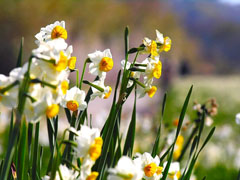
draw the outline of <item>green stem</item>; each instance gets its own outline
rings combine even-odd
[[[146,87],[143,83],[136,79],[132,78],[129,78],[134,81],[139,85],[144,88],[146,88]]]
[[[41,85],[43,85],[44,87],[44,85],[54,89],[58,88],[57,87],[56,85],[53,85],[45,81],[37,79],[33,79],[32,78],[31,83],[41,83]]]
[[[83,69],[82,72],[81,79],[79,83],[79,89],[83,88],[82,87],[83,79],[85,72],[87,63],[91,62],[89,58],[87,58],[84,63]]]
[[[17,79],[16,81],[15,81],[6,87],[2,89],[0,89],[0,93],[3,94],[4,94],[4,92],[8,91],[10,89],[20,83],[19,82]]]
[[[141,69],[134,67],[133,67],[128,70],[132,71],[145,72],[145,69]]]
[[[79,87],[79,71],[80,70],[76,69],[76,86]]]
[[[84,79],[83,83],[87,84],[95,88],[101,92],[104,92],[104,89],[103,88],[92,83],[88,81],[85,81]]]

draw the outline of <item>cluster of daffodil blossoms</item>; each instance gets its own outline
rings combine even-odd
[[[124,102],[135,86],[139,98],[143,97],[147,93],[149,97],[153,97],[157,89],[153,84],[154,78],[159,79],[161,75],[162,65],[160,58],[160,53],[164,51],[169,51],[171,47],[171,41],[169,37],[165,37],[160,32],[156,30],[156,40],[152,40],[148,38],[143,38],[143,43],[137,48],[128,49],[128,46],[126,42],[126,59],[128,58],[128,54],[137,53],[132,63],[127,60],[120,61],[124,70],[121,83],[127,86],[121,85],[119,100],[115,104],[116,90],[113,99],[113,106],[102,130],[90,127],[84,122],[87,117],[87,108],[89,100],[93,100],[97,97],[106,99],[111,95],[112,89],[110,86],[105,86],[105,80],[107,72],[111,70],[114,64],[110,50],[97,51],[88,55],[83,68],[81,79],[76,85],[70,88],[68,76],[72,72],[76,72],[78,82],[78,69],[74,69],[77,61],[76,57],[72,56],[73,48],[66,43],[67,36],[67,32],[65,28],[65,22],[56,21],[55,23],[42,28],[36,36],[36,43],[38,47],[33,50],[29,61],[22,66],[16,68],[11,71],[8,77],[4,75],[0,75],[0,103],[9,108],[14,109],[24,106],[20,119],[16,117],[16,127],[19,127],[20,122],[26,119],[29,126],[33,127],[35,121],[36,127],[35,138],[38,138],[40,118],[47,117],[49,142],[52,155],[49,164],[47,174],[41,175],[43,180],[53,179],[60,180],[95,180],[96,178],[112,180],[139,180],[143,179],[150,180],[158,180],[162,178],[169,180],[178,180],[181,176],[180,167],[179,162],[172,162],[172,159],[165,161],[161,160],[158,151],[159,140],[156,138],[155,149],[151,154],[147,152],[142,154],[138,153],[132,156],[133,145],[128,146],[126,139],[123,155],[118,155],[121,150],[121,139],[119,134],[114,136],[113,129],[116,130],[120,124],[116,119],[121,117],[121,109]],[[71,127],[66,127],[66,132],[69,132],[69,140],[65,139],[65,132],[63,138],[63,140],[59,142],[57,138],[57,125],[60,106],[64,108]],[[175,147],[173,155],[175,160],[179,156],[182,150],[183,142],[183,136],[179,135],[180,130],[184,115],[177,126],[177,133],[167,153]],[[87,62],[89,65],[89,72],[97,78],[92,82],[83,79]],[[39,161],[37,148],[38,144],[34,144],[34,149],[28,149],[32,157]],[[34,161],[30,161],[35,165],[29,166],[30,173],[33,179],[37,177],[35,169],[38,165]],[[16,178],[18,173],[22,178],[26,172],[18,169],[17,174],[13,163],[11,166],[13,177]],[[136,61],[138,56],[143,54],[148,54],[147,58],[140,63]],[[6,155],[6,162],[3,166],[6,170],[11,161],[11,156]],[[11,137],[13,142],[17,141],[16,135],[18,132],[15,127],[12,131],[13,135]],[[86,93],[82,89],[82,82],[90,86],[90,90]],[[135,136],[135,126],[129,126],[129,134],[134,133],[128,136]],[[27,130],[21,129],[20,141],[25,142],[23,134]],[[136,116],[136,92],[135,94],[135,103],[132,117]],[[14,143],[10,144],[9,152],[13,152]],[[7,173],[1,171],[3,179],[7,178]],[[19,96],[25,96],[24,102],[20,102]],[[191,93],[191,88],[186,99],[187,104]],[[115,147],[118,142],[119,148],[115,154]],[[117,83],[121,77],[119,72]],[[22,144],[20,144],[18,149],[22,148]],[[113,157],[108,154],[113,152]],[[125,38],[129,34],[125,32]],[[65,142],[65,149],[62,148]],[[113,160],[106,160],[111,157]],[[136,119],[132,119],[133,124]],[[38,139],[33,142],[38,143]],[[130,149],[130,154],[126,153]],[[30,130],[28,134],[33,133]]]

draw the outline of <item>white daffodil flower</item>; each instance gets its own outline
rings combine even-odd
[[[42,88],[40,93],[42,93],[42,98],[38,100],[33,104],[34,114],[34,119],[32,120],[36,120],[41,118],[45,116],[49,118],[52,118],[59,114],[59,102],[55,102],[57,101],[53,98],[53,96],[52,92],[47,89],[51,89],[47,87],[43,88]]]
[[[146,37],[143,39],[143,43],[145,47],[143,51],[140,51],[141,54],[151,54],[151,58],[156,59],[154,58],[159,58],[159,55],[156,41],[150,39]]]
[[[60,21],[57,21],[52,24],[48,25],[45,27],[41,28],[39,33],[35,35],[35,36],[37,40],[35,41],[38,46],[40,42],[46,42],[54,39],[61,38],[65,40],[66,38],[67,40],[67,32],[65,28],[65,23],[64,21],[58,22]]]
[[[171,39],[168,37],[164,37],[162,33],[160,33],[157,29],[156,31],[156,37],[157,35],[156,40],[156,42],[161,44],[159,48],[158,47],[158,51],[159,53],[163,51],[167,52],[168,51],[171,49]]]
[[[143,73],[144,79],[144,85],[147,86],[151,85],[153,82],[153,78],[159,79],[161,77],[162,69],[162,65],[161,61],[158,60],[157,62],[153,61],[155,62],[149,62],[149,60],[147,59],[143,61],[143,64],[147,64],[147,66],[145,72]]]
[[[110,51],[110,49],[107,49],[102,52],[100,51],[93,52],[95,53],[88,54],[88,56],[92,62],[89,66],[89,70],[91,74],[100,76],[101,78],[104,75],[106,75],[106,72],[110,71],[113,67],[113,62],[112,55]]]
[[[144,172],[143,171],[141,168],[140,164],[135,163],[133,160],[126,156],[122,156],[119,160],[117,164],[114,168],[111,168],[107,171],[109,171],[109,176],[108,174],[107,180],[126,180],[124,179],[133,180],[141,180],[143,177]]]
[[[5,106],[9,108],[16,108],[18,103],[18,89],[19,85],[16,84],[8,90],[3,93],[0,93],[0,103],[1,103]],[[14,83],[17,79],[14,79],[16,78],[9,76],[11,77],[6,76],[2,74],[0,74],[0,90],[5,88],[9,86]]]
[[[137,91],[138,95],[139,93],[139,98],[141,98],[145,96],[147,93],[149,97],[152,98],[155,94],[157,90],[157,87],[155,86],[149,85],[144,88],[140,86],[138,86]]]
[[[157,180],[161,178],[162,177],[162,173],[163,167],[161,167],[159,166],[160,162],[160,160],[158,156],[154,156],[156,157],[154,159],[149,153],[145,152],[145,153],[141,155],[142,154],[137,154],[137,158],[133,160],[136,164],[140,164],[142,169],[144,172],[144,176],[143,178],[147,180]]]
[[[180,166],[179,162],[174,162],[170,164],[170,167],[168,173],[167,180],[178,180],[180,178],[181,174],[180,170]],[[165,168],[167,164],[167,163],[166,161],[163,165],[164,168],[162,169],[166,169]]]
[[[63,107],[67,108],[72,111],[83,110],[87,107],[87,103],[85,101],[85,93],[84,91],[79,89],[79,88],[75,86],[73,87],[69,90],[67,90],[66,95],[65,95],[61,104]]]
[[[91,87],[93,92],[91,95],[91,100],[93,100],[97,97],[99,97],[103,99],[105,99],[109,98],[110,94],[111,96],[112,88],[109,86],[105,86],[104,83],[105,76],[104,76],[100,78],[100,80],[92,82],[94,83],[91,83],[103,89],[103,91],[99,91],[101,90],[94,88],[96,87]]]
[[[74,147],[74,150],[76,157],[91,159],[91,161],[96,161],[101,154],[102,147],[103,141],[101,137],[100,138],[100,133],[99,129],[95,128],[92,128],[92,129],[87,126],[82,125],[80,131],[77,131],[78,136],[75,136],[75,142],[77,143],[77,147]],[[89,163],[88,161],[87,164]]]

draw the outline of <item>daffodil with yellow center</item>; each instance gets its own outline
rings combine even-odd
[[[46,110],[46,115],[48,118],[52,118],[56,116],[59,112],[59,105],[55,104],[51,104],[53,105],[48,106]]]
[[[93,144],[91,144],[89,151],[90,158],[94,161],[96,161],[99,157],[101,154],[103,141],[101,137],[97,137],[97,139],[96,137]]]
[[[109,88],[108,92],[105,93],[104,99],[110,98],[108,97],[111,95],[112,89],[110,85]]]
[[[78,110],[79,105],[77,101],[73,100],[69,101],[67,103],[67,108],[72,111],[74,111]]]
[[[66,40],[67,38],[67,31],[61,26],[58,25],[54,27],[51,33],[51,39],[62,38]]]
[[[106,72],[108,72],[112,69],[114,64],[113,62],[112,55],[110,51],[110,49],[107,49],[102,52],[100,51],[93,52],[95,53],[88,54],[88,56],[91,61],[91,63],[89,65],[89,70],[91,74],[96,75],[100,77],[107,75],[106,74]]]
[[[144,167],[144,172],[147,177],[151,177],[156,173],[157,169],[157,165],[156,164],[152,162],[152,163],[149,164]]]
[[[164,37],[164,44],[160,46],[160,49],[159,47],[160,52],[163,51],[167,52],[171,49],[171,45],[172,43],[170,38],[168,37]]]
[[[179,179],[181,175],[179,162],[172,162],[170,165],[167,178],[173,180],[177,180]],[[163,165],[163,169],[165,169],[167,164],[167,163],[166,161]]]
[[[99,174],[100,173],[94,171],[92,172],[91,173],[86,179],[87,180],[96,180]]]
[[[152,74],[156,79],[159,79],[161,76],[162,69],[162,65],[161,61],[158,61],[158,63],[155,63],[154,66]]]
[[[106,72],[110,71],[113,67],[113,62],[112,58],[108,57],[103,57],[99,64],[99,70],[102,71]]]
[[[85,92],[79,89],[79,88],[75,86],[73,87],[66,92],[65,96],[64,96],[62,101],[61,104],[64,108],[67,108],[72,111],[83,110],[87,107],[87,105],[85,101]]]
[[[146,91],[149,97],[152,98],[155,94],[157,90],[157,87],[156,86],[152,86],[151,88]]]

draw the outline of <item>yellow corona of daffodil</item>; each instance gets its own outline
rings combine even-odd
[[[99,174],[100,173],[94,171],[92,172],[91,173],[86,179],[87,180],[96,180]]]
[[[48,118],[52,118],[56,116],[57,114],[58,116],[59,110],[59,105],[55,104],[51,104],[53,105],[48,106],[46,110],[46,115]]]
[[[54,39],[58,38],[62,38],[66,40],[67,38],[67,31],[61,26],[58,25],[54,27],[51,33],[51,38]]]

